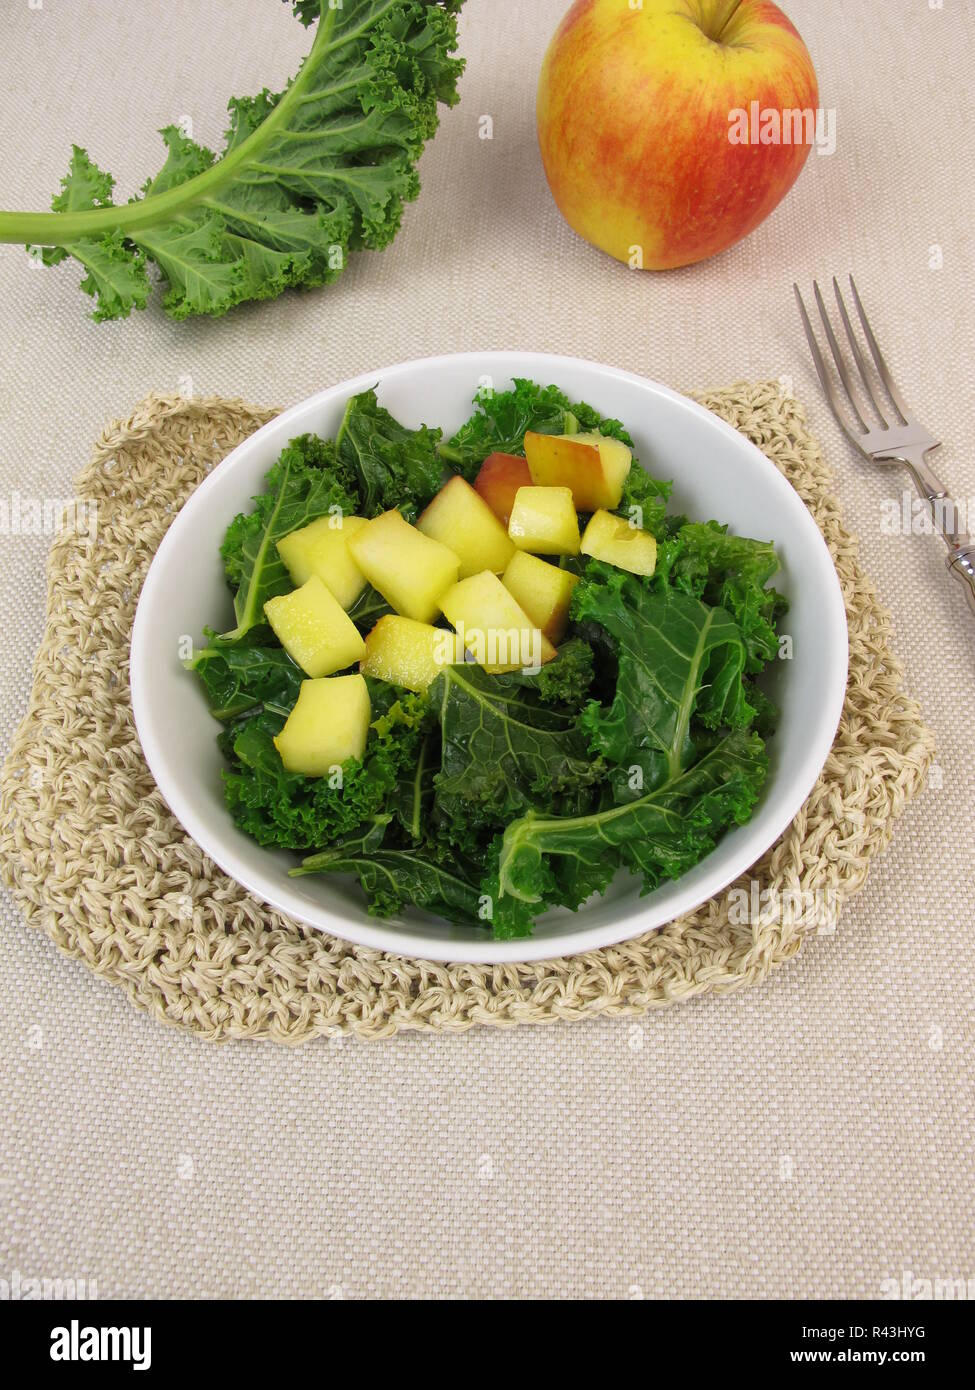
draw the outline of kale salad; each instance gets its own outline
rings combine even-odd
[[[233,519],[220,550],[234,605],[234,627],[210,630],[187,664],[201,683],[219,730],[228,813],[255,842],[295,853],[294,874],[345,874],[357,878],[371,914],[387,918],[413,907],[508,938],[530,935],[534,918],[552,906],[577,909],[626,868],[646,893],[687,871],[710,852],[727,829],[750,818],[762,788],[776,712],[757,680],[778,652],[777,623],[787,604],[768,582],[779,567],[773,545],[667,512],[669,488],[639,466],[625,425],[549,386],[518,378],[510,391],[481,390],[470,420],[447,440],[437,428],[407,429],[367,391],[350,399],[334,440],[303,434],[285,448],[249,511]]]

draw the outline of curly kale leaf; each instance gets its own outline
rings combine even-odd
[[[616,650],[617,672],[613,699],[607,706],[591,701],[578,722],[608,770],[612,795],[602,795],[599,804],[577,814],[553,813],[534,805],[509,822],[493,850],[482,888],[492,903],[495,935],[522,935],[531,917],[547,906],[579,907],[592,893],[603,891],[621,866],[641,875],[645,892],[685,872],[711,850],[728,827],[749,818],[767,772],[763,738],[747,727],[757,713],[746,698],[744,679],[746,648],[736,622],[726,613],[674,589],[657,590],[637,578],[598,563],[591,565],[573,595],[572,615],[605,633]]]
[[[252,512],[236,516],[227,531],[220,550],[229,584],[236,589],[234,604],[237,626],[225,636],[224,641],[238,640],[263,621],[263,604],[270,598],[293,588],[286,568],[277,551],[276,541],[321,517],[334,513],[353,514],[358,506],[354,480],[337,455],[335,445],[310,434],[293,439],[267,475],[265,490],[255,498]]]
[[[397,916],[410,907],[425,909],[456,923],[467,925],[477,921],[481,910],[481,895],[478,885],[466,877],[461,866],[451,862],[436,846],[400,847],[387,843],[392,817],[386,813],[375,817],[354,835],[342,838],[322,852],[305,859],[299,867],[291,871],[293,876],[317,873],[347,873],[355,875],[366,894],[370,913],[383,918]]]
[[[787,602],[774,588],[765,587],[779,568],[778,558],[772,543],[729,534],[726,527],[712,521],[705,523],[686,523],[658,548],[656,581],[724,608],[734,617],[740,628],[747,648],[747,671],[753,673],[776,657],[778,649],[776,623],[787,608]]]
[[[145,305],[149,295],[148,261],[156,263],[166,280],[165,311],[178,320],[194,314],[220,315],[242,302],[273,297],[290,287],[324,285],[339,276],[351,251],[385,248],[398,232],[405,204],[420,193],[416,162],[438,126],[438,104],[454,105],[463,62],[456,58],[458,0],[316,0],[297,0],[294,11],[305,25],[318,21],[314,41],[296,77],[282,92],[230,99],[225,148],[219,158],[172,125],[161,131],[168,153],[163,167],[131,202],[115,205],[112,199],[114,180],[74,146],[69,171],[49,213],[0,213],[0,241],[34,243],[47,265],[73,256],[85,266],[84,291],[97,299],[94,319],[120,318]]]
[[[216,719],[226,723],[235,721],[256,710],[269,707],[286,716],[298,699],[303,673],[280,647],[258,647],[243,642],[230,645],[213,645],[198,651],[186,665],[198,675],[206,692],[211,712]]]
[[[623,865],[642,877],[644,891],[650,892],[664,880],[678,878],[711,851],[728,826],[749,820],[768,768],[762,737],[753,731],[733,730],[710,748],[699,761],[638,799],[577,817],[545,817],[532,812],[507,826],[493,872],[484,889],[497,895],[494,927],[515,935],[528,910],[537,914],[545,905],[566,903],[567,865],[574,887],[573,897],[580,902],[579,891],[602,891],[615,869]]]
[[[755,712],[746,700],[743,681],[746,652],[738,626],[727,613],[674,590],[655,592],[625,572],[598,565],[575,589],[572,606],[573,615],[597,623],[612,639],[616,648],[618,672],[614,697],[609,709],[591,702],[580,719],[594,749],[614,766],[614,785],[618,799],[631,800],[635,791],[652,790],[674,777],[696,757],[694,721],[701,721],[707,728],[748,726]]]
[[[341,775],[312,778],[286,771],[272,740],[284,724],[283,714],[270,708],[223,731],[220,742],[230,765],[224,774],[226,802],[237,825],[261,844],[308,852],[331,844],[337,838],[355,831],[372,817],[382,813],[386,801],[397,788],[402,775],[415,765],[425,736],[424,724],[429,720],[426,705],[419,697],[387,686],[382,697],[373,689],[380,707],[385,700],[389,708],[373,722],[362,762],[351,759],[341,768]]]
[[[384,408],[379,406],[374,389],[349,398],[335,444],[337,457],[346,474],[354,478],[361,503],[362,514],[371,517],[389,509],[400,508],[409,516],[425,505],[439,488],[443,475],[443,465],[436,450],[443,431],[422,426],[414,430],[403,426]]]
[[[630,445],[632,440],[620,422],[606,418],[586,403],[572,403],[566,394],[554,385],[543,387],[527,379],[513,378],[513,389],[503,392],[485,387],[474,396],[475,414],[450,440],[439,445],[441,457],[457,472],[472,482],[483,460],[492,452],[523,455],[525,431],[554,434],[596,431],[618,438]]]
[[[555,659],[543,666],[537,675],[520,677],[522,681],[537,693],[539,700],[546,704],[557,705],[566,713],[581,711],[585,704],[594,679],[594,655],[592,646],[576,635],[563,642]]]
[[[666,507],[672,489],[670,483],[656,479],[634,462],[624,484],[622,498],[617,511],[635,526],[652,533],[659,540],[667,535]]]
[[[488,674],[475,664],[446,667],[429,689],[430,705],[440,719],[441,765],[435,780],[437,810],[449,834],[453,823],[462,839],[472,826],[500,826],[531,807],[572,813],[592,804],[596,788],[604,775],[601,763],[589,751],[575,715],[545,704],[522,678]]]
[[[435,777],[439,764],[439,735],[430,730],[419,747],[415,763],[401,769],[396,788],[389,801],[393,817],[403,835],[414,846],[426,838],[433,820],[435,795]]]

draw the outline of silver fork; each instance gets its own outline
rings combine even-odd
[[[837,422],[855,447],[869,460],[880,463],[901,463],[908,467],[920,495],[931,505],[934,522],[949,551],[947,565],[953,576],[963,584],[970,608],[975,612],[975,546],[960,525],[957,508],[945,486],[927,464],[927,455],[941,443],[910,413],[892,377],[866,315],[852,275],[849,285],[867,346],[893,409],[883,400],[861,348],[836,277],[832,281],[839,312],[869,407],[864,409],[842,349],[833,328],[818,283],[814,281],[814,293],[837,374],[844,389],[852,416],[847,412],[822,354],[798,286],[794,285],[797,302],[819,379]],[[880,424],[870,419],[870,407]]]

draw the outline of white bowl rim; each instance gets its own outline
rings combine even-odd
[[[130,686],[134,720],[146,762],[169,809],[190,836],[223,871],[259,899],[290,918],[349,942],[404,958],[475,964],[556,960],[619,944],[664,926],[720,893],[763,855],[780,838],[807,799],[829,755],[842,714],[848,674],[848,637],[845,605],[839,581],[826,541],[798,494],[772,461],[739,431],[690,397],[640,374],[579,357],[513,349],[431,355],[364,372],[313,394],[278,414],[234,448],[194,490],[166,532],[150,564],[137,605],[130,647]],[[600,378],[633,384],[691,414],[706,418],[717,431],[752,451],[762,463],[770,489],[789,494],[805,519],[806,540],[825,560],[822,600],[829,628],[835,635],[828,652],[830,697],[823,710],[817,732],[791,777],[791,796],[781,798],[783,808],[757,844],[744,839],[742,848],[729,859],[703,895],[699,886],[681,887],[677,879],[662,919],[650,909],[642,915],[564,933],[563,949],[553,949],[556,937],[505,940],[435,941],[410,924],[387,928],[379,918],[351,924],[322,909],[316,921],[304,901],[290,896],[286,885],[270,884],[250,860],[227,849],[215,852],[205,821],[173,772],[167,754],[153,726],[147,673],[151,646],[148,612],[170,555],[180,544],[180,518],[188,507],[201,507],[223,479],[268,431],[277,431],[316,408],[411,372],[467,362],[488,374],[495,364],[503,381],[510,378],[504,364],[514,358],[526,365],[538,381],[558,381],[558,372],[582,369]],[[255,841],[253,861],[257,863],[265,852]]]

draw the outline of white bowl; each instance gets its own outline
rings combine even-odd
[[[588,951],[640,935],[699,905],[741,875],[783,833],[811,790],[831,748],[844,699],[848,648],[844,602],[827,546],[802,501],[770,461],[736,431],[692,401],[660,385],[611,367],[558,356],[517,351],[428,358],[379,370],[330,388],[284,412],[236,448],[206,479],[179,512],[151,564],[138,605],[131,647],[131,693],[137,729],[147,761],[166,802],[187,831],[220,867],[259,898],[289,916],[346,940],[406,956],[483,963],[542,959]],[[369,917],[356,882],[343,876],[287,877],[296,855],[263,849],[236,828],[224,803],[216,725],[199,686],[179,662],[179,639],[199,636],[204,626],[231,627],[233,608],[217,551],[226,526],[262,487],[263,477],[291,437],[310,431],[333,437],[348,396],[378,384],[379,400],[407,425],[441,426],[447,436],[471,415],[474,390],[487,383],[504,390],[514,375],[552,384],[622,421],[634,437],[636,457],[656,476],[674,481],[672,508],[698,520],[717,519],[738,533],[775,542],[783,568],[774,582],[791,602],[784,628],[792,638],[793,658],[777,662],[768,688],[781,707],[781,722],[769,746],[771,770],[752,821],[727,833],[712,853],[678,880],[640,898],[635,878],[619,874],[607,893],[574,913],[561,909],[544,914],[530,939],[494,942],[482,927],[460,928],[415,910],[391,921]]]

